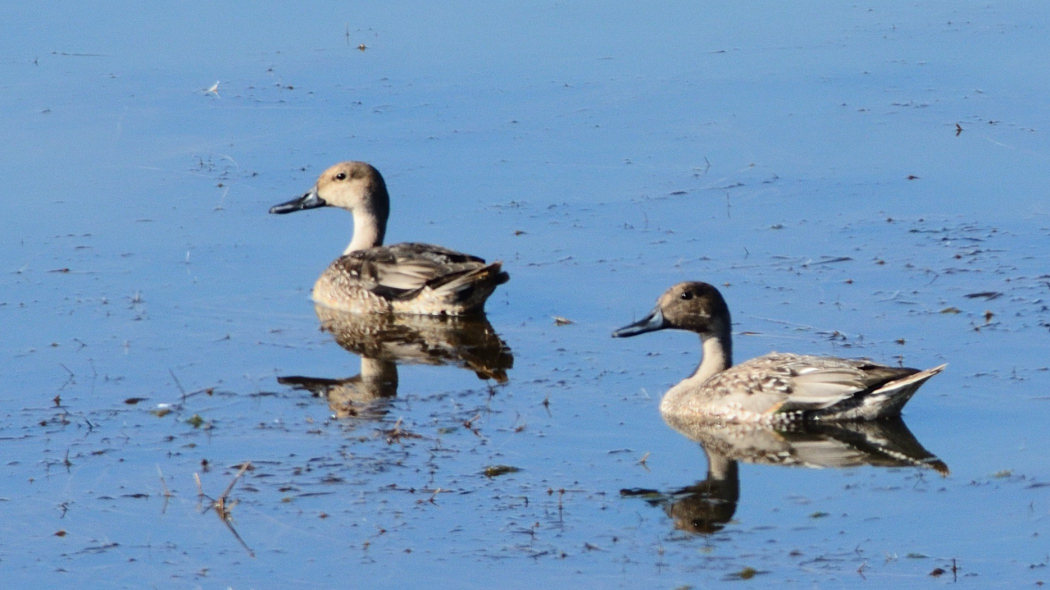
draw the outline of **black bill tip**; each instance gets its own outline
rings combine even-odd
[[[667,325],[661,310],[657,308],[644,318],[634,323],[615,330],[612,334],[613,337],[629,337],[666,328]]]
[[[274,214],[282,214],[291,213],[297,211],[326,206],[327,204],[322,198],[318,196],[316,189],[314,189],[300,197],[274,206],[269,209],[269,213]]]

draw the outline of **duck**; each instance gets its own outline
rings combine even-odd
[[[509,280],[509,275],[503,271],[501,262],[486,263],[484,259],[431,244],[419,243],[401,243],[387,246],[383,245],[390,208],[389,196],[384,178],[376,168],[365,162],[347,161],[333,165],[322,173],[313,187],[301,197],[270,207],[270,214],[283,214],[328,206],[349,210],[353,216],[353,237],[343,254],[325,269],[313,286],[312,297],[317,304],[337,310],[352,313],[382,313],[451,316],[468,315],[483,311],[485,302],[497,287]]]
[[[665,329],[681,329],[699,334],[702,345],[702,361],[693,374],[667,391],[661,400],[660,409],[664,416],[733,424],[782,425],[805,422],[874,420],[899,416],[904,405],[927,380],[944,370],[946,363],[928,370],[881,365],[866,359],[849,359],[774,352],[734,365],[732,358],[731,316],[728,306],[718,288],[703,282],[683,282],[673,286],[660,296],[654,309],[643,319],[614,331],[613,337],[628,337]]]

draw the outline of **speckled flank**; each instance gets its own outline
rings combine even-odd
[[[913,369],[888,367],[861,360],[776,353],[772,353],[745,362],[722,371],[699,384],[687,379],[667,392],[661,402],[660,410],[666,414],[688,416],[705,415],[730,423],[752,423],[776,425],[802,421],[868,420],[898,414],[905,403],[926,380],[943,370],[944,365],[920,372]]]
[[[314,187],[300,198],[274,206],[270,213],[285,213],[326,206],[340,207],[352,212],[354,221],[353,237],[345,252],[324,271],[314,285],[313,301],[330,308],[351,313],[375,314],[384,313],[435,315],[464,315],[482,311],[486,300],[498,286],[509,279],[500,262],[486,263],[484,259],[430,244],[406,243],[382,246],[389,212],[389,198],[385,182],[377,169],[364,162],[342,162],[323,172]]]
[[[631,336],[650,331],[671,328],[697,332],[702,339],[703,359],[694,374],[673,387],[664,396],[659,407],[665,415],[708,419],[721,422],[778,425],[804,421],[870,420],[896,415],[924,382],[944,369],[944,365],[923,371],[882,365],[865,360],[773,353],[733,366],[729,310],[717,289],[707,283],[676,284],[660,298],[656,309],[645,319],[616,331],[613,336]]]

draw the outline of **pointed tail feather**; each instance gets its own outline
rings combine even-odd
[[[892,381],[873,391],[865,397],[861,412],[866,419],[871,419],[899,415],[903,407],[923,384],[929,379],[943,371],[947,364],[943,364],[936,367],[915,373],[906,377]]]
[[[875,390],[870,394],[871,396],[882,395],[893,395],[895,391],[910,387],[914,391],[926,381],[944,370],[947,365],[946,363],[936,367],[914,373],[906,377],[892,381]]]

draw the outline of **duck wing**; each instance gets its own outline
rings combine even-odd
[[[334,264],[342,271],[359,282],[362,287],[384,298],[392,300],[413,298],[424,288],[436,290],[487,266],[484,259],[438,246],[419,243],[402,243],[351,252],[341,257]]]
[[[766,407],[765,414],[800,414],[813,419],[871,419],[896,414],[923,382],[942,370],[943,366],[925,371],[911,368],[885,366],[865,360],[774,353],[742,363],[712,377],[709,385],[735,393],[733,397],[748,397]]]

